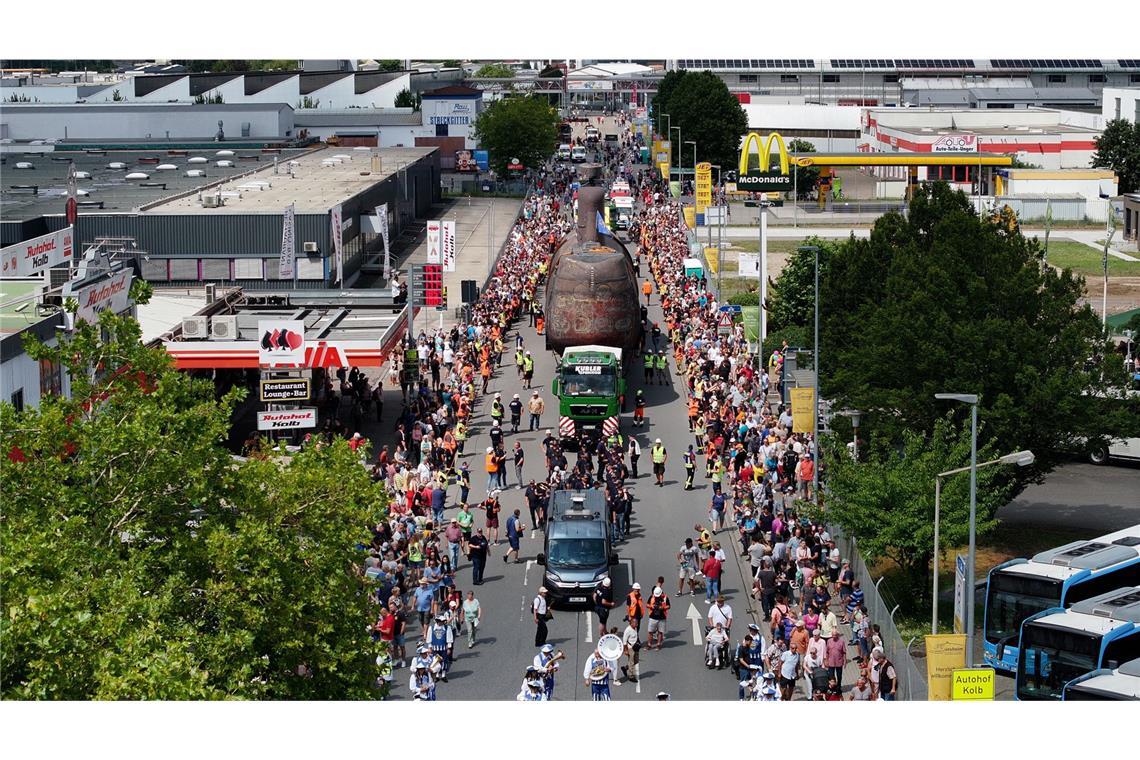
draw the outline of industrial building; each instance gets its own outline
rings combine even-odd
[[[1103,100],[1101,113],[1104,120],[1123,119],[1133,123],[1140,123],[1140,86],[1131,88],[1105,88],[1103,95]]]

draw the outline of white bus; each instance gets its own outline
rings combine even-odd
[[[1107,669],[1099,669],[1077,678],[1065,685],[1062,701],[1140,701],[1140,658],[1125,663],[1115,670]]]

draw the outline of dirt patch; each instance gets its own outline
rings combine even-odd
[[[1140,307],[1140,277],[1110,277],[1108,283],[1107,307],[1110,315],[1124,312]],[[1099,313],[1101,309],[1103,292],[1103,278],[1086,278],[1085,290],[1086,302],[1092,306],[1094,311]]]

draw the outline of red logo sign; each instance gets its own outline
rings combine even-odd
[[[296,332],[289,330],[274,329],[263,334],[261,341],[261,345],[264,350],[269,351],[279,350],[284,351],[294,351],[301,347],[304,342],[304,338]]]

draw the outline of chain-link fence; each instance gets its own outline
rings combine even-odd
[[[910,653],[910,646],[915,642],[903,640],[895,624],[893,616],[899,608],[885,593],[881,587],[883,576],[875,580],[859,552],[856,539],[845,536],[836,526],[829,526],[829,531],[841,553],[851,564],[851,568],[864,593],[864,602],[872,624],[878,624],[887,658],[894,664],[899,681],[897,693],[900,700],[923,701],[928,698],[927,683],[923,672],[916,664]]]

